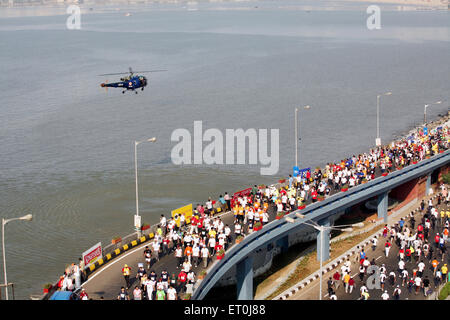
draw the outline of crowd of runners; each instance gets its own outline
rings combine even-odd
[[[349,258],[327,281],[329,299],[337,300],[339,295],[341,299],[347,299],[354,289],[359,286],[360,299],[367,300],[371,298],[380,298],[384,300],[393,299],[399,300],[403,290],[407,297],[412,294],[416,295],[421,294],[425,297],[440,287],[440,285],[449,281],[447,250],[450,218],[450,197],[447,187],[443,183],[440,187],[440,192],[435,202],[430,198],[427,204],[422,200],[418,213],[411,212],[406,218],[402,218],[392,227],[384,226],[381,241],[374,237],[371,241],[372,250],[367,252],[363,250],[358,254],[359,264],[358,270],[351,270],[352,263]],[[387,265],[383,263],[378,263],[374,257],[368,257],[379,245],[383,246],[385,259],[394,254],[397,258],[396,263]],[[342,290],[337,291],[342,283]],[[374,288],[377,291],[369,291]]]
[[[146,245],[143,254],[144,263],[139,264],[135,272],[126,264],[122,270],[126,285],[121,290],[118,299],[130,299],[128,290],[133,290],[131,299],[175,300],[186,294],[192,294],[192,289],[198,276],[192,269],[198,266],[206,269],[213,259],[220,259],[228,248],[238,239],[258,230],[271,219],[271,213],[284,214],[320,200],[336,192],[359,185],[395,170],[410,165],[448,149],[449,128],[445,126],[438,129],[433,129],[426,135],[420,130],[410,136],[386,146],[374,148],[370,152],[351,157],[336,163],[329,163],[322,169],[308,170],[305,175],[289,176],[286,186],[281,187],[271,186],[254,186],[247,195],[232,198],[228,193],[220,195],[218,203],[209,199],[205,203],[196,206],[188,224],[183,215],[167,218],[162,215],[152,241]],[[161,257],[172,254],[176,261],[178,273],[169,274],[165,269],[158,275],[151,268]],[[84,266],[78,265],[80,270],[69,274],[65,273],[64,277],[73,280],[74,285],[61,285],[60,290],[74,290],[82,283]],[[223,222],[222,217],[213,214],[216,206],[221,206],[224,212],[232,211],[235,220],[230,225]],[[407,231],[412,233],[411,229],[404,228],[400,231],[395,231],[395,240]],[[138,284],[131,288],[131,276],[137,277]],[[405,240],[408,248],[412,242],[415,246],[418,240]],[[420,225],[425,226],[426,221]],[[80,283],[76,279],[80,278]]]
[[[323,171],[319,168],[312,172],[308,171],[306,175],[294,177],[290,174],[286,187],[264,186],[254,186],[248,195],[232,198],[226,193],[220,196],[218,204],[225,211],[232,210],[234,217],[233,225],[224,224],[221,217],[212,215],[214,203],[210,198],[204,205],[197,204],[189,225],[183,219],[177,224],[178,217],[166,218],[162,215],[153,241],[144,248],[146,266],[140,265],[135,276],[139,278],[139,284],[133,290],[132,299],[174,300],[185,294],[192,294],[192,289],[197,277],[192,267],[202,266],[205,270],[213,259],[220,259],[235,240],[256,231],[269,221],[271,210],[279,214],[290,212],[311,202],[319,201],[323,197],[329,196],[333,191],[353,187],[375,178],[377,167],[379,175],[385,174],[403,166],[409,165],[448,148],[448,131],[445,127],[428,135],[418,132],[389,146],[374,149],[367,153],[352,157],[335,164],[328,164]],[[153,271],[148,274],[144,267],[151,271],[152,263],[159,261],[161,255],[174,255],[179,273],[169,275],[164,269],[159,276]],[[390,241],[408,237],[401,243],[405,246],[419,246],[418,241],[412,239],[411,230],[405,227],[400,230],[391,229],[388,233],[396,236]],[[130,272],[125,266],[122,271],[126,282],[125,293],[130,285],[129,280]],[[349,290],[351,290],[353,280],[342,274],[348,281]],[[118,295],[118,299],[126,299],[127,295],[123,293]],[[360,264],[366,269],[369,262],[365,261]]]

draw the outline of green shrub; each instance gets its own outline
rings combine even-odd
[[[450,282],[448,282],[442,289],[439,294],[438,299],[441,300],[445,300],[448,296],[450,293]]]
[[[450,184],[450,173],[446,173],[448,174],[443,175],[443,177],[442,177],[445,184]]]

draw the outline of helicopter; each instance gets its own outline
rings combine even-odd
[[[109,87],[119,88],[123,88],[122,95],[128,90],[133,90],[137,95],[139,87],[143,91],[145,86],[147,86],[148,82],[146,77],[139,75],[135,75],[135,73],[161,72],[168,70],[161,70],[139,71],[134,72],[130,66],[129,68],[129,72],[118,73],[102,74],[97,76],[123,75],[129,73],[129,75],[120,78],[120,82],[109,83],[107,82],[99,84],[106,89]]]

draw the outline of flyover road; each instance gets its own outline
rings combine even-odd
[[[150,245],[151,242],[146,242],[115,258],[90,275],[88,279],[82,285],[86,290],[90,298],[96,300],[102,297],[106,300],[116,299],[121,287],[127,285],[121,272],[122,268],[126,264],[132,269],[130,279],[131,284],[128,292],[131,299],[133,287],[138,283],[136,276],[138,263],[145,263],[143,252],[146,245]],[[160,255],[160,259],[158,262],[153,259],[151,269],[154,270],[159,277],[161,271],[166,270],[171,277],[173,273],[177,276],[180,271],[177,267],[176,259],[173,253],[164,256]],[[232,231],[232,235],[234,235],[234,217],[231,211],[219,215],[224,223],[229,225]],[[271,204],[269,208],[269,223],[275,220],[276,214],[275,206]],[[203,264],[192,268],[197,276],[203,268]],[[381,173],[378,167],[375,173],[376,177],[380,177]],[[331,195],[341,192],[335,189],[331,188]],[[311,199],[307,199],[306,204],[311,204]],[[235,242],[233,236],[233,242],[230,246]],[[210,260],[208,266],[212,263]]]
[[[150,244],[150,242],[146,242],[115,258],[90,275],[88,279],[82,285],[92,299],[98,299],[102,297],[107,300],[116,299],[121,287],[126,285],[124,278],[121,271],[125,263],[132,268],[131,276],[130,278],[135,280],[129,287],[132,288],[137,284],[135,277],[138,263],[144,263],[144,258],[143,253],[145,246]],[[173,253],[168,255],[160,257],[159,261],[153,263],[151,269],[155,271],[158,276],[160,275],[162,270],[166,270],[170,275],[174,274],[177,276],[180,270],[177,267],[176,260]],[[234,235],[234,228],[233,221],[235,216],[229,211],[219,215],[224,223],[229,225]],[[269,224],[275,220],[275,207],[271,204],[269,212]],[[192,268],[197,276],[202,269],[202,266]],[[378,167],[375,172],[376,179],[382,175]],[[339,190],[335,190],[331,187],[331,195],[341,192]],[[311,200],[308,200],[307,205],[311,203]],[[131,295],[132,289],[127,293]],[[230,246],[235,242],[233,238],[233,242]]]

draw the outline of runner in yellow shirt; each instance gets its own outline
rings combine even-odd
[[[343,278],[345,290],[346,293],[348,293],[349,285],[349,281],[351,277],[349,277],[351,276],[347,273],[346,272]]]
[[[442,268],[441,269],[442,276],[446,283],[448,280],[448,274],[447,276],[448,271],[447,264],[444,264]]]
[[[236,222],[238,218],[239,206],[237,204],[233,207],[233,212],[235,219]]]

